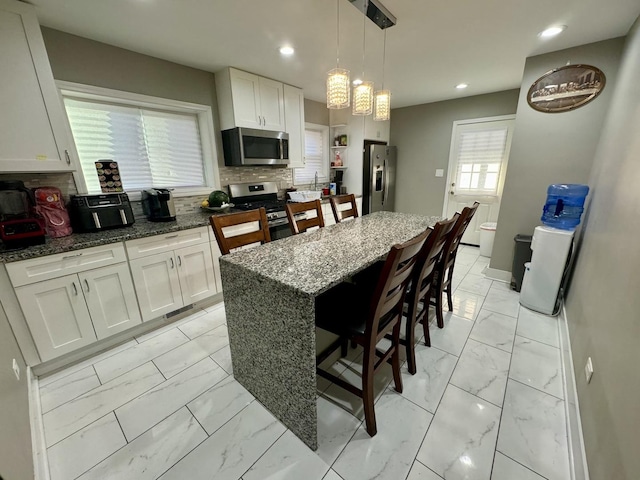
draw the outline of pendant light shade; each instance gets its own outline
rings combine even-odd
[[[348,108],[350,105],[350,71],[343,69],[337,68],[328,72],[326,87],[327,91],[327,108],[332,109],[337,109]]]
[[[373,92],[374,85],[373,82],[365,81],[354,87],[353,98],[353,106],[352,115],[360,115],[364,116],[372,114],[373,110],[373,101],[374,97]]]
[[[375,92],[375,98],[374,121],[386,121],[390,119],[390,95],[391,95],[389,90],[382,90]]]

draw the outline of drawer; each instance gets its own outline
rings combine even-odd
[[[12,283],[16,287],[93,269],[126,261],[126,255],[122,242],[106,245],[25,260],[6,264],[6,268]]]
[[[209,227],[200,227],[198,228],[158,235],[127,241],[125,245],[129,259],[135,259],[166,252],[179,248],[209,242]]]

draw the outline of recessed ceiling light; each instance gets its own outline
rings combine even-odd
[[[563,32],[567,27],[568,26],[562,25],[555,25],[557,26],[552,26],[544,30],[538,34],[539,37],[544,38],[549,38],[557,35]]]
[[[363,80],[359,79],[354,79],[356,80],[353,80],[352,84],[355,86],[359,85],[363,83]]]
[[[294,52],[294,48],[293,48],[289,46],[284,46],[280,48],[279,51],[282,55],[292,55]]]
[[[456,84],[456,89],[462,90],[463,89],[467,88],[468,86],[469,85],[465,83],[461,83],[457,85]]]

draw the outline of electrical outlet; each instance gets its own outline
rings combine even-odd
[[[593,373],[594,372],[593,365],[591,357],[588,357],[587,362],[585,368],[585,374],[587,383],[590,383]]]
[[[13,359],[12,366],[13,371],[18,381],[19,379],[20,381],[20,368],[16,360],[17,359]]]
[[[435,172],[435,176],[438,177],[443,177],[444,175],[444,169],[436,169]]]

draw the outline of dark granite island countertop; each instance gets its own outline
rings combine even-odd
[[[221,271],[234,374],[237,380],[243,385],[279,419],[312,449],[317,449],[317,427],[315,361],[316,348],[315,327],[315,298],[328,289],[386,256],[391,246],[409,240],[437,222],[441,218],[389,212],[377,212],[362,217],[307,233],[282,239],[253,249],[239,251],[221,257]]]

